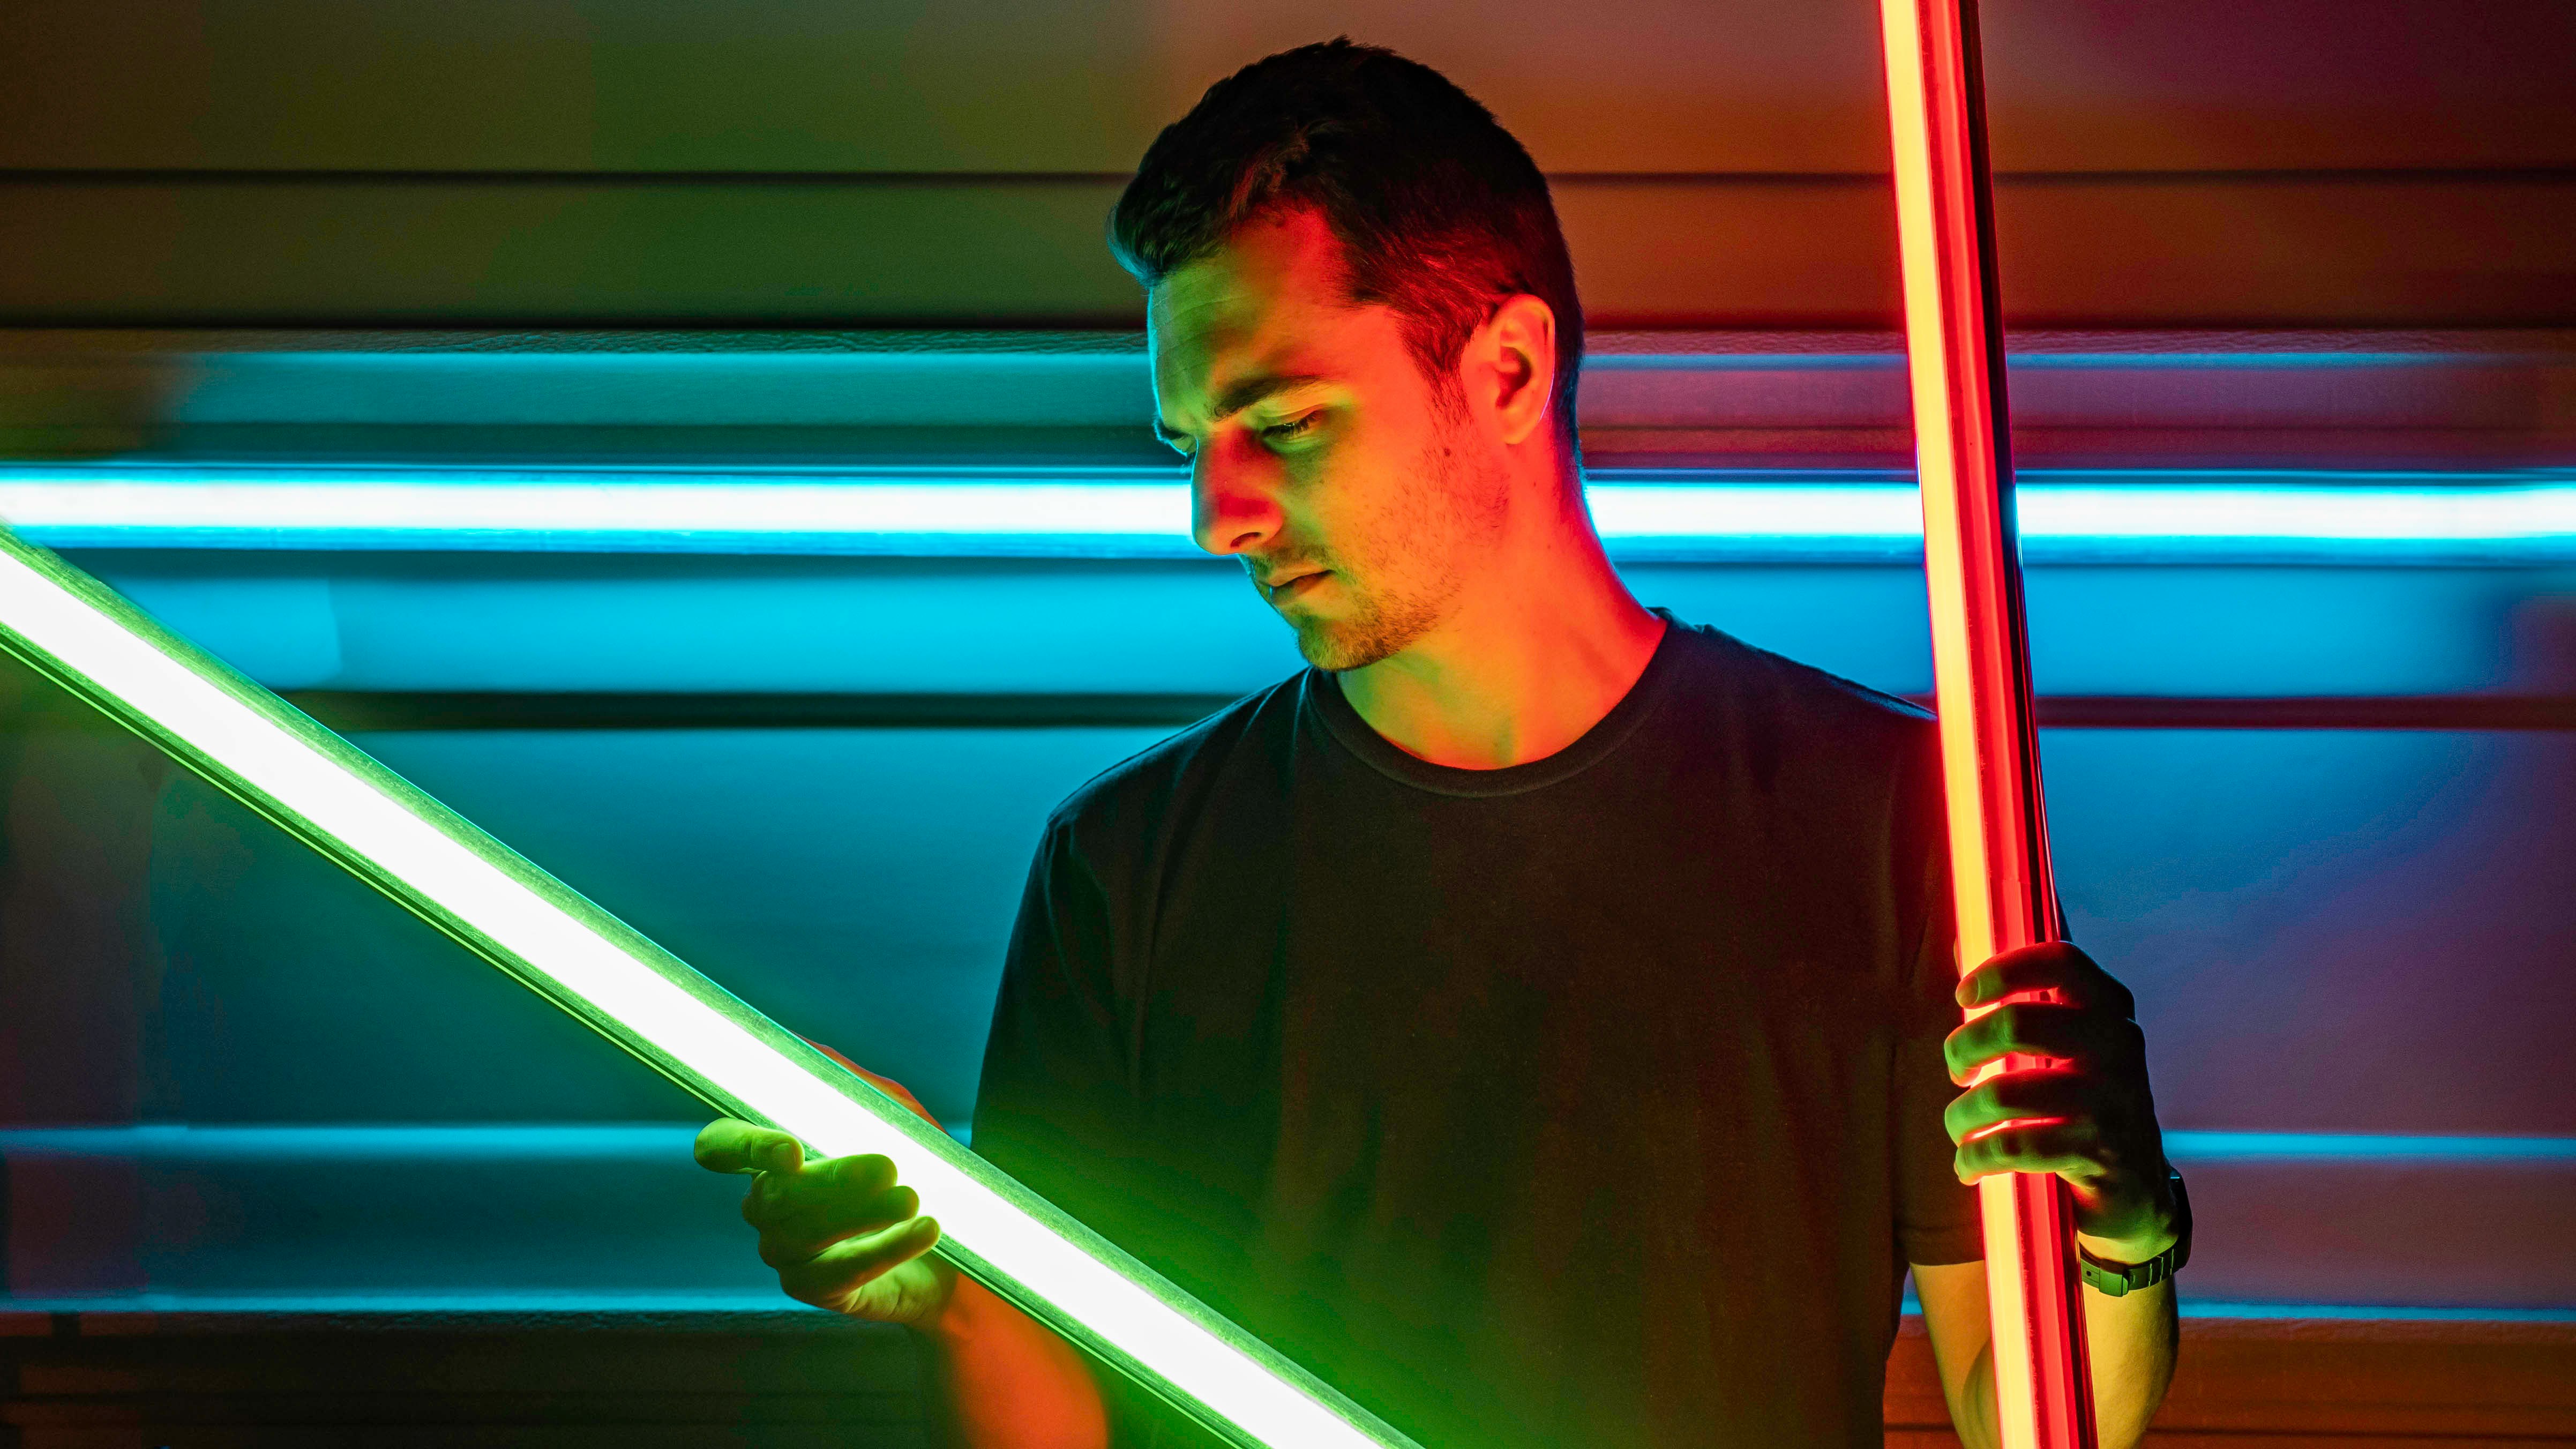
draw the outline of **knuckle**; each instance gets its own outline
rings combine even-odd
[[[876,1190],[881,1184],[880,1180],[891,1177],[891,1163],[881,1156],[861,1154],[832,1159],[817,1168],[818,1174],[840,1192],[847,1194],[863,1194]]]
[[[746,1222],[765,1232],[775,1232],[800,1218],[799,1205],[774,1185],[768,1184],[765,1175],[745,1197],[742,1208],[742,1214]]]

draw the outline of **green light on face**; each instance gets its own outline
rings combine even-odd
[[[1035,1317],[1241,1446],[1409,1446],[1411,1442],[730,994],[263,689],[159,628],[116,594],[47,553],[0,532],[0,646],[107,712],[722,1112],[782,1128],[828,1157],[870,1152],[887,1156],[949,1233],[937,1251]]]

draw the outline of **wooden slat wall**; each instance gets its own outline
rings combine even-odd
[[[2150,1449],[2450,1449],[2576,1441],[2576,1324],[2362,1320],[2187,1320],[2176,1382],[2147,1439]],[[1891,1358],[1886,1403],[1889,1449],[1957,1449],[1919,1319],[1907,1319]]]
[[[153,447],[169,457],[452,460],[617,458],[732,465],[789,458],[1110,463],[1168,469],[1176,460],[1143,427],[1151,393],[1141,341],[1133,332],[657,331],[244,331],[155,328],[0,330],[0,456],[73,456]],[[2037,468],[2251,466],[2469,469],[2576,464],[2576,330],[2023,331],[2012,337],[2016,457]],[[1587,461],[1597,467],[1904,467],[1912,461],[1900,337],[1882,332],[1695,331],[1594,331],[1579,401]]]
[[[153,1],[114,7],[28,0],[0,40],[0,323],[319,325],[1055,325],[1133,322],[1135,293],[1098,246],[1100,213],[1147,140],[1209,81],[1265,50],[1346,30],[1440,63],[1496,107],[1556,178],[1595,320],[1614,325],[1878,325],[1895,313],[1873,11],[1867,0],[1615,0],[1498,18],[1492,8],[1429,3],[1272,7],[1149,0],[1010,0],[855,7],[800,0],[745,12],[647,1],[467,0],[426,9],[392,0]],[[2536,325],[2576,320],[2576,10],[2554,0],[2283,0],[2103,6],[1996,0],[1986,9],[2010,311],[2021,326]]]
[[[210,1448],[391,1442],[431,1449],[502,1441],[538,1449],[599,1445],[918,1446],[923,1442],[910,1348],[898,1337],[805,1314],[591,1322],[566,1314],[489,1322],[293,1317],[249,1323],[214,1315],[0,1314],[0,1429],[25,1449],[170,1442]],[[2576,1441],[2576,1324],[2187,1322],[2181,1376],[2148,1441],[2159,1449],[2454,1449]],[[1909,1319],[1891,1357],[1887,1401],[1889,1449],[1955,1449],[1920,1323]]]
[[[1553,175],[1597,325],[1885,328],[1896,314],[1872,9],[1867,0],[1615,0],[1504,11],[1450,0],[1328,0],[1286,9],[1235,0],[958,0],[709,7],[668,0],[164,0],[18,0],[0,28],[0,326],[629,327],[1133,326],[1137,298],[1098,245],[1100,215],[1141,148],[1211,80],[1264,51],[1346,30],[1440,64],[1494,106]],[[2008,310],[2022,328],[2576,326],[2576,7],[2559,0],[2169,0],[2155,5],[1986,0]],[[763,1414],[801,1423],[738,1442],[847,1442],[846,1414],[899,1426],[908,1411],[853,1356],[710,1342],[637,1359],[634,1342],[592,1330],[468,1344],[492,1370],[474,1383],[403,1378],[426,1360],[398,1336],[246,1342],[231,1330],[172,1324],[158,1341],[57,1318],[0,1323],[7,1425],[28,1443],[141,1442],[145,1425],[196,1424],[192,1443],[346,1442],[353,1424],[514,1424],[518,1442],[637,1442],[635,1364],[677,1365],[647,1388],[687,1396],[704,1368],[708,1418],[664,1434],[676,1444]],[[2172,1444],[2458,1444],[2576,1438],[2576,1343],[2566,1325],[2198,1324],[2163,1435]],[[1891,1444],[1944,1444],[1919,1338],[1902,1339],[1891,1376]],[[795,1360],[792,1383],[737,1364]]]

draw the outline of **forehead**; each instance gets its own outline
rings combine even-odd
[[[1377,308],[1352,306],[1346,301],[1339,243],[1323,220],[1312,213],[1297,213],[1247,224],[1213,252],[1171,273],[1148,294],[1148,341],[1158,402],[1166,411],[1189,412],[1241,379],[1266,374],[1334,375],[1355,360]]]

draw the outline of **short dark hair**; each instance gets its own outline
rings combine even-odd
[[[1219,247],[1237,228],[1259,218],[1308,209],[1320,214],[1341,244],[1349,300],[1387,305],[1399,315],[1409,352],[1442,393],[1468,337],[1511,294],[1535,294],[1555,313],[1557,371],[1553,396],[1562,435],[1571,443],[1584,330],[1572,267],[1545,178],[1520,143],[1475,99],[1431,67],[1344,37],[1269,55],[1212,86],[1189,113],[1161,131],[1110,214],[1109,243],[1119,262],[1148,288]]]

